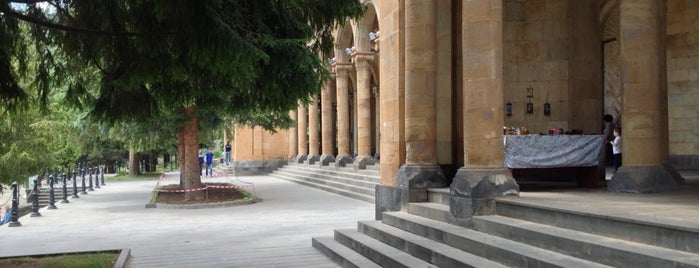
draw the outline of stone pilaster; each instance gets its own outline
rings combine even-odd
[[[315,164],[320,158],[320,152],[319,147],[320,143],[319,136],[319,103],[318,96],[314,95],[311,103],[308,108],[309,124],[308,128],[309,146],[309,154],[307,159],[309,164]]]
[[[457,173],[451,185],[450,211],[456,223],[463,223],[469,220],[471,216],[478,214],[493,214],[494,197],[506,195],[519,195],[519,187],[509,171],[504,166],[504,151],[502,126],[504,121],[503,74],[503,0],[476,0],[463,2],[462,12],[463,98],[464,166]]]
[[[308,154],[307,133],[308,118],[307,113],[307,109],[303,103],[299,103],[299,107],[297,109],[297,119],[298,125],[297,123],[298,146],[298,154],[296,158],[296,163],[304,163],[307,159]]]
[[[353,163],[353,159],[350,150],[350,133],[349,94],[349,74],[352,69],[352,64],[342,64],[338,63],[335,65],[336,73],[336,83],[337,105],[337,119],[338,155],[335,161],[335,166],[344,166]]]
[[[297,127],[298,123],[297,118],[297,114],[296,110],[291,110],[293,111],[289,111],[289,117],[296,122],[295,126],[289,129],[288,144],[289,148],[288,149],[288,155],[287,159],[290,161],[295,161],[296,157],[298,154],[298,138]]]
[[[410,190],[409,201],[424,201],[415,199],[410,196],[427,196],[412,193],[418,191],[423,191],[427,188],[448,186],[446,180],[441,170],[436,164],[436,114],[435,109],[436,87],[436,4],[434,0],[405,0],[405,7],[405,130],[406,162],[399,169],[396,181],[396,187]]]
[[[623,96],[621,116],[622,124],[622,167],[617,171],[608,184],[608,190],[613,191],[643,193],[656,192],[673,189],[684,183],[684,179],[668,164],[669,155],[668,146],[666,54],[665,36],[666,30],[665,16],[666,12],[666,1],[638,0],[636,1],[620,1],[620,31],[622,88]]]
[[[373,165],[374,161],[371,155],[371,145],[372,141],[371,128],[371,115],[372,111],[371,106],[371,72],[370,65],[375,57],[373,53],[354,53],[355,68],[357,72],[357,132],[358,154],[353,166],[357,169],[365,169],[367,165]]]
[[[333,118],[332,99],[333,81],[330,80],[325,82],[321,90],[321,136],[322,141],[321,143],[322,153],[319,164],[323,166],[329,165],[329,163],[336,161],[333,154],[334,144],[333,140],[334,134],[333,127],[334,123]],[[331,73],[331,77],[334,77],[334,73]]]

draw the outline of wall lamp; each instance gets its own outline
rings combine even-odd
[[[336,57],[331,57],[333,58],[329,58],[327,59],[328,63],[328,64],[332,64],[336,62]]]
[[[347,48],[346,47],[345,52],[347,55],[351,55],[354,52],[356,51],[356,47],[354,46],[350,47],[352,48]]]
[[[370,41],[373,41],[377,40],[380,36],[380,31],[375,31],[377,32],[371,32],[369,33],[369,37]]]

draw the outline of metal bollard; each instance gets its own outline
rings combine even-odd
[[[81,170],[82,181],[81,194],[87,194],[86,189],[85,176],[85,172],[86,172],[84,164],[81,167],[80,172]]]
[[[67,198],[67,180],[65,171],[64,169],[61,175],[62,181],[62,198],[61,203],[69,203],[69,202]]]
[[[88,180],[89,182],[88,191],[94,191],[92,177],[92,167],[90,166],[88,166]]]
[[[57,207],[55,205],[55,200],[54,185],[54,181],[55,177],[51,176],[49,176],[49,204],[48,209],[57,209]]]
[[[19,197],[18,186],[15,180],[12,185],[13,189],[12,198],[12,208],[10,219],[9,227],[16,227],[21,226],[21,224],[18,220],[19,216],[18,212],[19,206]]]
[[[79,198],[77,190],[77,175],[76,166],[74,166],[72,170],[73,178],[72,180],[73,184],[72,194],[72,198]]]
[[[105,183],[104,177],[104,173],[106,172],[107,167],[105,164],[105,166],[101,168],[101,185],[103,186],[107,185]]]
[[[97,189],[102,187],[100,187],[99,178],[99,167],[97,166],[94,167],[95,177],[95,188]]]
[[[32,194],[32,212],[29,217],[38,217],[42,216],[39,212],[39,206],[38,193],[39,189],[38,187],[38,183],[41,179],[40,178],[34,180],[34,186]]]

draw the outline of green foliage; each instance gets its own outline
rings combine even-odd
[[[0,111],[11,116],[2,122],[0,152],[0,180],[11,180],[29,175],[47,165],[67,164],[77,160],[106,161],[119,157],[121,148],[140,151],[171,147],[183,123],[183,108],[194,107],[202,129],[214,130],[226,120],[236,123],[262,127],[268,130],[288,127],[293,123],[287,112],[296,108],[298,100],[309,101],[309,96],[318,93],[323,82],[329,75],[322,61],[333,46],[331,31],[339,24],[364,14],[360,0],[221,0],[211,1],[106,0],[72,1],[72,5],[59,1],[26,1],[0,0]],[[36,2],[45,2],[51,9],[42,9]],[[212,141],[214,137],[203,135],[201,141]],[[22,119],[23,110],[32,115]]]

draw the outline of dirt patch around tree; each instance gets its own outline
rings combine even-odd
[[[239,188],[232,188],[235,186],[227,183],[226,183],[203,183],[207,190],[203,190],[205,198],[201,200],[189,200],[185,201],[185,193],[180,191],[184,190],[178,184],[172,185],[165,185],[161,186],[153,203],[160,204],[179,205],[207,204],[240,201],[254,198],[254,196]]]

